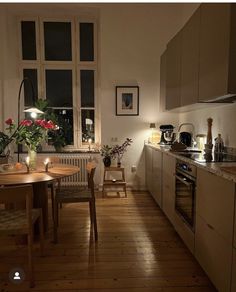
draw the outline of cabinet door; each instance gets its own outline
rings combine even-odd
[[[161,55],[160,66],[160,111],[165,111],[166,109],[166,51]]]
[[[204,219],[197,215],[196,220],[195,243],[195,255],[197,259],[216,287],[218,291],[230,291],[231,268],[232,256],[232,242],[231,244],[227,242],[210,226],[206,223]]]
[[[163,206],[163,210],[166,215],[173,224],[175,209],[175,179],[174,175],[175,171],[176,159],[173,157],[166,154],[163,154],[163,162],[162,183],[162,190]]]
[[[151,192],[152,186],[152,148],[149,146],[145,146],[145,156],[146,172],[146,185],[149,192]]]
[[[153,166],[152,181],[153,185],[152,194],[155,200],[161,208],[162,204],[162,181],[162,152],[161,152],[157,150],[153,149],[153,155],[152,153],[153,162]]]
[[[234,219],[235,217],[234,224],[234,240],[233,243],[235,249],[236,247],[236,188],[235,190],[235,212]]]
[[[228,82],[229,47],[230,37],[230,3],[218,4],[208,3],[201,5],[200,34],[200,49],[199,72],[199,101],[206,100],[227,94]]]
[[[210,225],[228,242],[232,244],[233,238],[234,210],[234,195],[235,187],[234,183],[221,177],[217,176],[206,171],[198,168],[197,177],[196,207],[196,213],[200,216]]]
[[[234,248],[233,251],[233,255],[232,270],[232,281],[231,288],[231,292],[235,292],[236,290],[236,248]]]
[[[183,28],[182,33],[181,68],[181,106],[183,106],[196,103],[198,100],[198,81],[199,59],[199,37],[200,15],[200,7],[193,15]]]
[[[182,36],[181,31],[168,43],[167,47],[166,72],[166,109],[168,110],[179,107],[180,105],[180,97],[181,91],[180,87],[181,83],[181,42]]]

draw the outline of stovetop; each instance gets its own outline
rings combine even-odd
[[[210,162],[214,163],[219,162],[236,162],[236,157],[235,155],[231,155],[227,153],[214,153],[210,154],[200,153],[181,153],[180,156],[186,157],[197,162],[202,163]]]

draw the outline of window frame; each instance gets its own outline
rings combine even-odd
[[[88,143],[82,143],[82,132],[81,109],[86,109],[81,107],[80,70],[94,70],[94,107],[88,108],[94,110],[94,117],[95,125],[94,130],[95,140],[94,144],[100,143],[100,127],[98,95],[98,51],[97,53],[98,45],[98,22],[96,18],[75,16],[71,17],[46,17],[42,16],[34,17],[23,17],[19,16],[18,21],[19,27],[18,31],[19,41],[19,67],[21,80],[23,77],[23,69],[37,69],[38,85],[38,97],[41,98],[46,99],[46,69],[71,69],[72,71],[73,115],[73,125],[74,145],[68,145],[65,147],[65,151],[69,151],[83,149],[88,149]],[[44,56],[45,52],[44,43],[44,22],[71,22],[71,35],[72,61],[47,61]],[[36,35],[36,52],[37,60],[23,60],[22,55],[21,21],[35,21]],[[80,23],[93,23],[94,31],[93,29],[94,47],[94,61],[80,61],[80,38],[79,34],[80,30]],[[47,145],[43,145],[43,150],[52,150],[54,146]],[[24,98],[21,98],[21,108],[24,108]],[[21,118],[24,118],[22,111],[21,113]]]

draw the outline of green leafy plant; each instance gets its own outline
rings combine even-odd
[[[113,147],[112,147],[108,145],[103,145],[100,150],[101,156],[106,157],[111,157],[111,159],[113,155],[112,153]]]
[[[39,119],[33,121],[28,119],[22,120],[17,128],[12,118],[7,119],[5,122],[8,126],[6,130],[9,132],[8,140],[7,140],[9,143],[14,140],[17,144],[23,144],[30,150],[36,151],[38,146],[39,146],[42,141],[47,139],[47,135],[49,130],[53,130],[55,127],[54,123],[51,120]]]

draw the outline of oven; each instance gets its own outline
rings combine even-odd
[[[187,223],[194,233],[195,227],[195,202],[196,182],[196,178],[197,170],[196,166],[189,163],[181,160],[176,160],[175,187],[175,210],[178,215]]]

